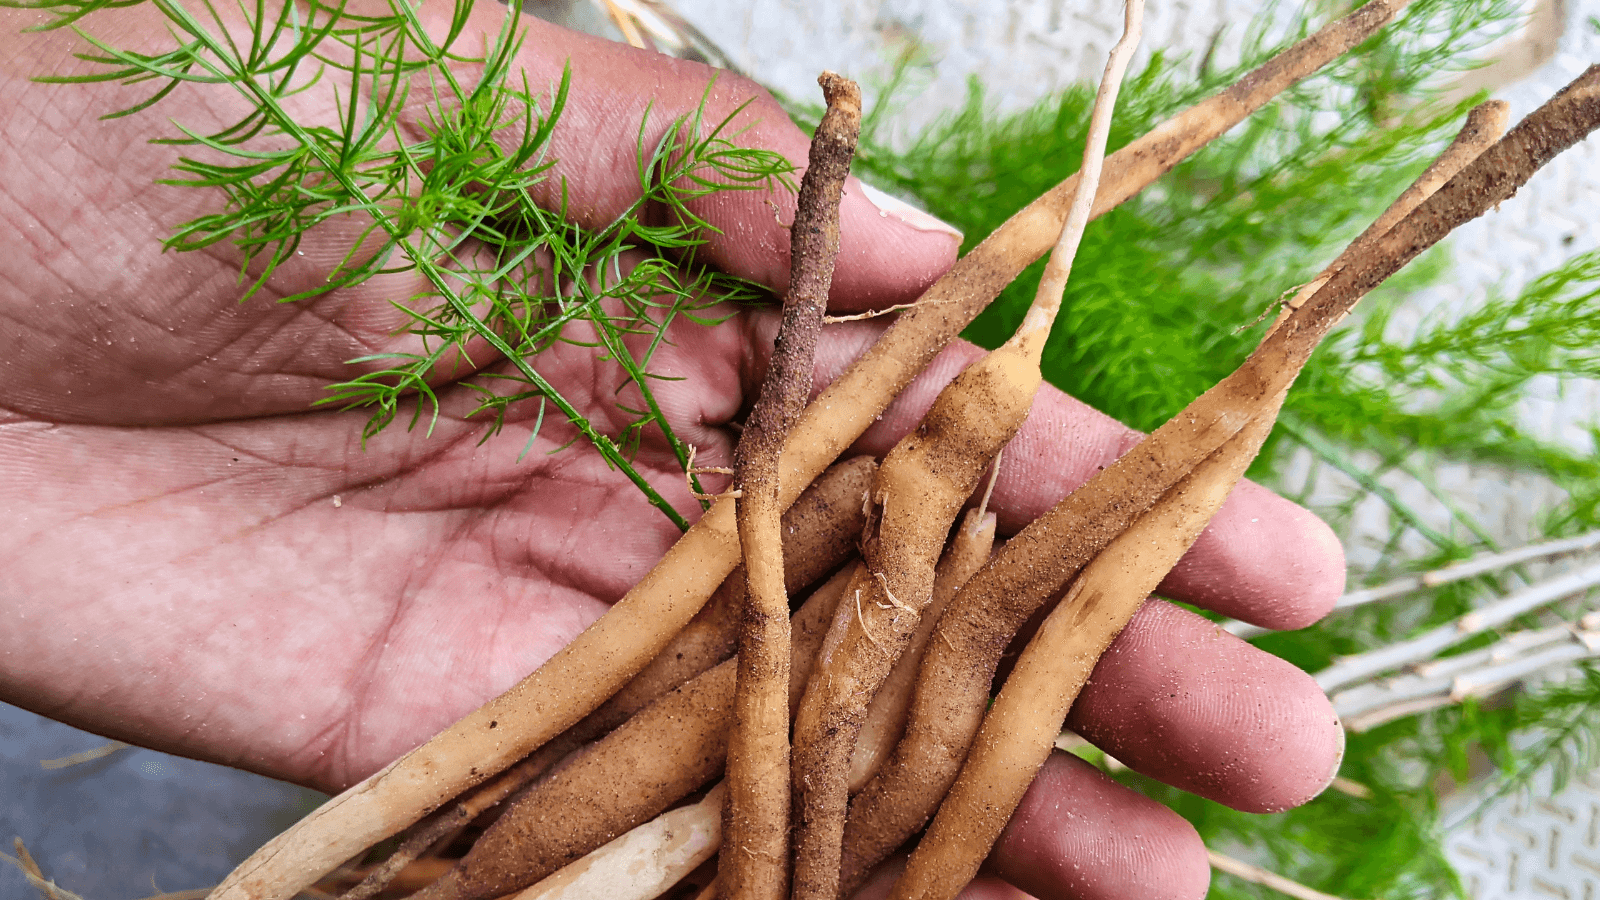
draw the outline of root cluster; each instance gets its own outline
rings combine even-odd
[[[285,900],[375,844],[411,828],[398,853],[345,896],[369,898],[427,848],[472,839],[470,849],[415,897],[427,900],[596,896],[649,899],[679,883],[684,896],[827,900],[849,895],[892,852],[916,842],[893,898],[950,898],[974,875],[1047,755],[1096,660],[1210,520],[1266,439],[1287,391],[1318,343],[1364,294],[1455,227],[1507,198],[1544,163],[1600,125],[1600,67],[1593,68],[1501,139],[1502,108],[1480,109],[1436,167],[1286,307],[1258,348],[1237,370],[995,551],[994,518],[971,506],[1002,449],[1025,420],[1040,382],[1037,360],[1083,225],[1131,195],[1289,85],[1361,41],[1395,16],[1406,0],[1374,0],[1103,161],[1092,135],[1082,171],[1021,211],[968,255],[815,402],[805,405],[838,234],[837,209],[859,123],[859,94],[845,78],[822,77],[830,108],[818,131],[794,229],[794,274],[772,367],[737,454],[736,497],[727,494],[610,613],[518,686],[328,804],[250,858],[212,895],[215,900]],[[1055,245],[1052,274],[1017,335],[948,385],[920,425],[882,459],[831,465],[920,370],[1018,271]],[[1127,38],[1112,55],[1095,112],[1100,148],[1127,51],[1138,34],[1139,0],[1129,0]],[[994,676],[1025,622],[1046,616],[1001,686]],[[834,572],[794,610],[789,598]]]

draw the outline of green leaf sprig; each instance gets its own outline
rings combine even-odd
[[[513,63],[523,41],[514,4],[498,33],[479,54],[457,49],[474,2],[455,0],[444,39],[432,38],[407,0],[389,0],[387,14],[352,14],[343,3],[240,3],[233,22],[207,0],[196,12],[172,0],[147,0],[164,15],[177,46],[154,55],[119,49],[81,30],[81,21],[98,9],[132,5],[128,0],[11,0],[56,15],[44,28],[73,27],[92,45],[81,57],[100,66],[96,72],[44,80],[152,85],[147,97],[110,117],[143,112],[184,84],[224,85],[246,100],[247,114],[224,128],[205,133],[175,122],[176,134],[161,141],[185,148],[166,184],[220,190],[225,206],[180,225],[166,245],[182,252],[230,241],[243,255],[241,300],[260,292],[313,228],[337,219],[369,222],[324,282],[281,298],[293,303],[384,274],[414,271],[429,285],[426,296],[395,299],[423,349],[354,359],[383,366],[334,386],[324,403],[372,410],[362,439],[376,435],[409,406],[408,428],[440,416],[439,385],[457,358],[474,370],[467,343],[480,340],[510,364],[510,373],[476,372],[459,382],[478,392],[476,414],[492,417],[485,439],[499,431],[513,403],[537,401],[532,442],[550,405],[681,529],[688,523],[638,472],[631,460],[646,429],[658,427],[687,472],[688,454],[655,401],[649,364],[674,320],[702,309],[711,298],[754,298],[760,288],[697,264],[693,251],[716,229],[689,209],[691,201],[717,191],[790,187],[791,164],[778,153],[736,146],[727,120],[710,125],[699,111],[674,123],[653,146],[646,144],[649,121],[641,122],[637,151],[640,197],[605,227],[584,230],[535,202],[536,189],[552,175],[549,142],[570,91],[570,69],[547,98],[532,89]],[[558,342],[588,344],[619,368],[644,401],[616,437],[599,431],[533,364],[537,354]],[[287,111],[291,97],[332,78],[339,114],[332,125],[300,123]]]

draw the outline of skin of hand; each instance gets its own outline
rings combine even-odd
[[[255,300],[239,304],[238,259],[224,244],[199,253],[161,252],[162,237],[219,201],[202,190],[157,186],[174,151],[151,143],[172,117],[201,129],[239,114],[234,97],[213,89],[182,88],[146,115],[100,121],[143,95],[114,85],[39,85],[29,77],[83,70],[71,32],[22,33],[40,14],[9,9],[0,14],[0,242],[0,544],[0,699],[108,736],[335,791],[357,781],[509,686],[598,618],[673,543],[678,531],[582,443],[555,453],[574,432],[548,420],[524,457],[535,411],[520,411],[487,443],[467,389],[441,386],[444,413],[431,436],[394,426],[361,446],[362,413],[310,408],[330,383],[352,377],[351,358],[411,346],[391,301],[417,292],[418,276],[398,273],[292,305],[272,299],[317,284],[360,227],[319,229]],[[1269,811],[1305,802],[1332,778],[1343,744],[1336,717],[1308,676],[1170,605],[1150,602],[1103,660],[1068,723],[1134,768],[1238,808]],[[1060,754],[1035,783],[992,858],[975,896],[1023,890],[1041,897],[1202,896],[1208,878],[1204,850],[1187,822]],[[636,191],[632,157],[647,104],[658,127],[701,103],[711,70],[530,22],[522,64],[532,84],[553,84],[570,58],[573,92],[553,148],[578,222],[602,222]],[[1163,587],[1163,593],[1271,627],[1301,627],[1323,616],[1343,587],[1343,553],[1329,530],[1306,511],[1246,483]],[[659,402],[706,466],[730,458],[736,421],[753,398],[777,322],[771,311],[741,309],[717,326],[679,324],[656,358]],[[843,247],[831,305],[847,311],[911,301],[954,260],[957,237],[923,215],[872,199],[852,180],[843,207]],[[1007,533],[1034,517],[1137,440],[1127,429],[1047,387],[1006,457],[992,503]],[[699,211],[724,231],[709,247],[721,267],[783,290],[793,196],[740,193],[713,196]],[[620,377],[581,347],[557,346],[535,359],[540,371],[603,428],[626,423]],[[746,101],[740,140],[804,160],[806,139],[757,86],[722,72],[708,95],[712,121]],[[953,345],[861,441],[858,450],[883,453],[977,350]],[[98,12],[87,28],[117,46],[159,46],[165,30],[149,8]],[[885,326],[872,321],[829,327],[816,378],[825,384]],[[696,510],[668,448],[646,440],[637,465],[680,510]],[[330,94],[301,95],[298,115],[332,117]],[[475,12],[465,42],[498,29],[499,9]],[[504,364],[478,352],[471,358],[488,370]]]

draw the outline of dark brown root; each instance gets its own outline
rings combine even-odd
[[[780,457],[791,429],[810,395],[816,350],[839,246],[839,206],[860,128],[860,91],[854,82],[827,71],[819,79],[829,106],[812,140],[808,168],[801,183],[797,214],[791,229],[791,287],[784,301],[782,321],[764,384],[736,450],[735,488],[739,493],[737,516],[747,584],[739,637],[733,726],[728,749],[726,813],[723,826],[727,844],[739,850],[724,855],[719,870],[723,893],[733,900],[784,900],[789,884],[789,606],[784,584],[780,524]]]

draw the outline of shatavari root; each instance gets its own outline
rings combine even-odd
[[[1254,417],[1275,409],[1289,383],[1281,378],[1263,387],[1246,371],[1274,355],[1282,340],[1274,331],[1246,365],[1010,541],[991,566],[973,578],[941,622],[920,680],[906,736],[880,775],[854,801],[848,831],[843,883],[851,887],[863,881],[872,867],[924,825],[950,789],[977,732],[1000,656],[1026,620],[1141,511],[1148,498],[1158,496],[1222,445],[1203,428],[1183,437],[1184,424],[1212,426],[1230,411]],[[1499,132],[1492,120],[1475,115],[1445,156],[1456,171]],[[1372,247],[1370,228],[1330,269],[1340,269],[1358,263],[1362,255],[1351,251]],[[1408,212],[1422,199],[1411,189],[1396,204]],[[1056,559],[1057,568],[1036,566],[1038,559]],[[1418,182],[1436,186],[1432,168]],[[1188,446],[1185,454],[1165,456],[1170,449]],[[1250,442],[1232,441],[1233,454]],[[1378,221],[1394,222],[1393,209]],[[1279,374],[1298,372],[1298,363]]]
[[[507,900],[591,900],[602,897],[606,900],[653,900],[672,888],[715,854],[720,846],[722,806],[725,802],[725,784],[719,783],[698,802],[671,810],[631,830]]]
[[[1235,439],[1196,468],[1152,509],[1091,562],[1027,648],[987,716],[958,779],[892,893],[893,900],[942,900],[953,896],[977,870],[1048,752],[1063,718],[1098,657],[1221,504],[1269,432],[1284,390],[1318,340],[1367,292],[1456,227],[1510,197],[1542,165],[1600,125],[1600,65],[1590,69],[1469,164],[1390,228],[1349,254],[1342,269],[1264,340],[1254,359],[1277,343],[1284,346],[1284,379]],[[1469,132],[1483,126],[1472,120]]]
[[[724,856],[718,871],[723,893],[730,900],[783,900],[789,889],[789,602],[784,586],[779,497],[780,457],[789,433],[810,395],[816,350],[839,246],[839,205],[860,129],[860,93],[856,83],[827,71],[819,78],[828,106],[814,136],[791,230],[791,284],[765,381],[736,448],[735,489],[739,492],[737,520],[745,567],[747,588],[739,637],[733,727],[729,738],[726,781],[728,788],[723,830],[729,847],[737,850]]]
[[[1312,281],[1303,286],[1284,304],[1270,330],[1276,330],[1290,314],[1312,296],[1340,269],[1362,254],[1368,252],[1379,238],[1453,177],[1504,133],[1509,107],[1504,101],[1490,100],[1472,109],[1464,126],[1450,145],[1393,204]]]
[[[286,900],[352,857],[405,828],[470,787],[504,770],[595,710],[654,658],[699,609],[740,559],[731,501],[724,497],[689,530],[648,575],[582,635],[522,681],[396,761],[335,798],[250,856],[213,893],[214,900]],[[778,503],[785,506],[870,426],[891,401],[1023,268],[1045,254],[1058,235],[1077,176],[1072,176],[1009,220],[963,258],[805,410],[786,444]],[[1375,33],[1408,4],[1409,0],[1374,0],[1276,56],[1227,89],[1173,117],[1109,158],[1093,212],[1097,215],[1115,207],[1286,89]]]
[[[941,622],[938,642],[920,679],[929,687],[916,698],[906,739],[895,750],[880,777],[868,785],[855,800],[847,828],[843,883],[848,889],[859,885],[873,866],[923,826],[952,785],[977,730],[999,658],[1022,625],[1059,586],[1053,579],[1016,593],[1007,587],[1022,568],[1034,570],[1029,556],[1021,552],[1031,541],[1041,540],[1029,553],[1053,553],[1046,536],[1080,534],[1089,518],[1102,523],[1125,523],[1140,501],[1165,485],[1170,475],[1155,479],[1138,492],[1123,494],[1124,511],[1098,511],[1088,501],[1093,490],[1087,486],[1015,539],[1004,560],[998,560],[991,585],[975,580],[973,591],[957,601],[957,611]],[[1456,141],[1423,176],[1325,271],[1333,273],[1362,258],[1385,228],[1412,210],[1499,136],[1504,111],[1487,104],[1474,111]],[[1085,541],[1063,556],[1062,585],[1071,575],[1068,565],[1081,565],[1096,548],[1096,541]],[[1253,458],[1260,446],[1254,439],[1234,438],[1218,454]],[[1187,457],[1198,465],[1213,444],[1208,440]],[[1113,491],[1099,494],[1108,503],[1118,498]],[[1263,410],[1275,411],[1281,392]]]
[[[721,811],[708,799],[668,812],[601,847],[517,895],[516,900],[553,900],[569,896],[652,897],[683,878],[721,845]],[[935,598],[928,609],[941,608],[963,581],[987,559],[994,538],[996,517],[979,509],[969,511],[939,566],[935,584]],[[852,770],[870,774],[873,754],[887,753],[904,721],[905,708],[915,670],[914,653],[908,652],[874,701],[863,736],[877,728],[885,736],[878,741],[858,743]],[[632,864],[647,869],[649,882],[643,890],[621,883],[617,868]],[[911,645],[919,649],[931,634],[931,627],[921,628]],[[840,579],[833,596],[837,599],[848,579]],[[903,690],[893,689],[898,675],[905,682]],[[820,624],[816,624],[805,631],[820,636]],[[649,854],[651,839],[657,841],[656,854]],[[721,798],[721,786],[712,790]]]
[[[979,507],[968,511],[953,536],[949,547],[935,570],[932,597],[905,650],[871,702],[853,753],[848,778],[849,791],[853,794],[861,789],[882,765],[904,731],[917,672],[937,620],[956,592],[988,560],[993,547],[997,526],[997,517]]]
[[[460,798],[448,808],[430,818],[422,820],[388,858],[373,868],[362,880],[338,896],[340,900],[370,900],[389,886],[404,869],[436,844],[535,780],[569,752],[571,748],[559,741],[553,741],[493,779],[480,785]]]
[[[601,847],[517,895],[515,900],[553,900],[570,896],[592,897],[603,892],[606,897],[632,898],[653,897],[683,878],[721,845],[721,809],[710,803],[706,800],[668,812]],[[873,758],[887,752],[902,727],[919,649],[931,635],[932,618],[925,619],[911,646],[873,702],[853,766],[852,780],[870,775]],[[969,510],[938,567],[930,612],[940,609],[965,579],[987,560],[995,535],[996,516],[981,509]],[[647,869],[649,884],[642,890],[622,883],[616,869],[631,864]],[[883,738],[871,741],[865,739],[872,731],[882,731]],[[846,579],[839,580],[834,597],[841,596]],[[806,633],[820,635],[820,625],[813,625]],[[651,839],[657,841],[656,854],[649,854]],[[720,798],[721,784],[712,791]]]
[[[781,516],[785,595],[794,595],[836,569],[855,554],[865,515],[861,499],[869,488],[878,463],[872,457],[859,455],[830,466]],[[737,648],[739,624],[747,588],[742,567],[735,569],[691,621],[644,670],[614,696],[563,736],[576,733],[580,743],[590,742],[613,729],[659,697],[732,656]]]
[[[1083,532],[1089,521],[1127,528],[1142,501],[1165,490],[1181,462],[1136,490],[1124,486],[1122,510],[1098,508],[1097,502],[1116,503],[1118,494],[1091,481],[1014,539],[982,582],[975,577],[971,592],[957,598],[953,612],[939,623],[939,641],[921,675],[906,736],[882,771],[855,799],[847,829],[843,879],[846,889],[858,886],[878,863],[925,824],[953,784],[978,728],[999,659],[1025,621],[1103,545],[1092,538],[1060,554],[1060,574],[1017,593],[1012,580],[1022,571],[1036,572],[1033,554],[1059,553],[1056,543]],[[1469,115],[1468,124],[1444,155],[1377,222],[1391,224],[1414,208],[1440,185],[1439,171],[1454,175],[1501,133],[1491,109]],[[1370,227],[1326,271],[1338,271],[1371,247],[1375,232]],[[1260,445],[1234,438],[1219,455],[1254,455]],[[1191,466],[1202,464],[1215,445],[1207,439],[1185,457]],[[1132,464],[1125,469],[1132,480],[1155,471]],[[1267,401],[1273,416],[1282,398],[1281,390]],[[1098,540],[1110,541],[1115,534],[1110,526],[1101,531]],[[1131,458],[1152,449],[1142,444],[1129,454]],[[1146,440],[1166,439],[1164,429]]]

